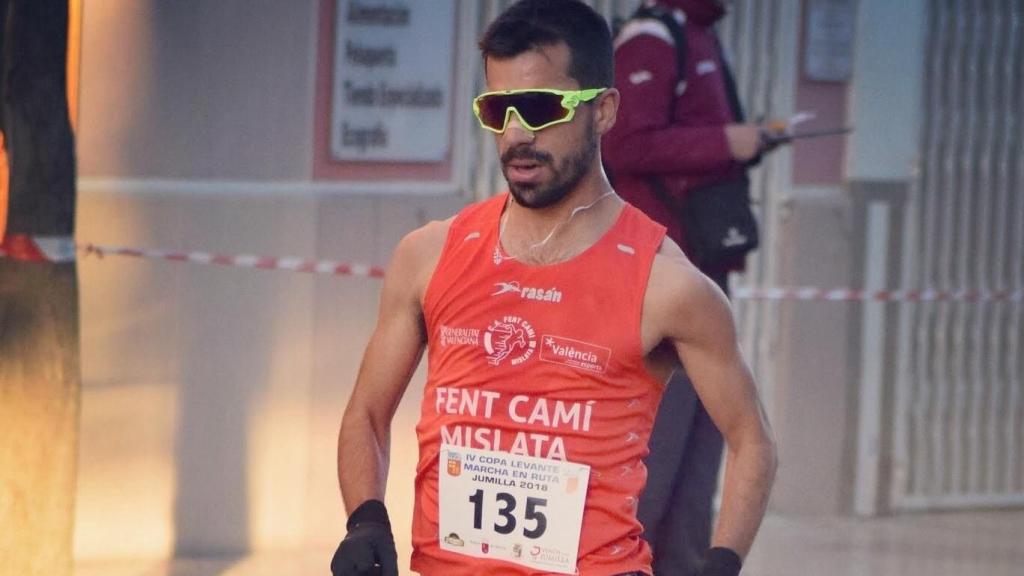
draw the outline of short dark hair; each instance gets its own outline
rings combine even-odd
[[[614,82],[613,48],[610,27],[604,18],[590,7],[579,0],[520,0],[511,6],[494,20],[487,29],[479,43],[485,65],[489,57],[502,59],[515,57],[529,50],[565,42],[570,52],[569,76],[576,80],[582,88],[611,87]]]

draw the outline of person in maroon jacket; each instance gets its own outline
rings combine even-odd
[[[618,118],[613,129],[602,139],[603,155],[618,194],[667,228],[669,236],[687,252],[678,206],[689,190],[724,180],[745,178],[747,167],[767,149],[764,128],[737,119],[729,102],[725,64],[714,26],[726,13],[722,0],[647,0],[646,5],[671,14],[682,27],[686,44],[685,78],[680,78],[675,41],[667,25],[656,18],[635,18],[627,21],[617,35],[615,45],[615,86],[622,94]],[[687,576],[698,573],[711,536],[712,506],[722,454],[722,437],[703,408],[691,384],[687,381],[667,385],[650,442],[651,452],[647,460],[648,483],[639,504],[638,517],[645,527],[645,537],[653,548],[655,575]],[[702,263],[700,268],[728,295],[727,273],[743,269],[743,256],[730,261]],[[654,177],[664,183],[661,195],[650,183]],[[686,374],[678,370],[672,379],[685,380]]]

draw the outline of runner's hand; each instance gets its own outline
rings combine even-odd
[[[738,554],[731,549],[720,547],[714,547],[707,551],[704,564],[700,572],[700,576],[738,576],[741,568],[742,562]]]
[[[383,503],[377,500],[370,500],[360,505],[350,516],[347,523],[347,535],[338,546],[331,563],[332,576],[398,576],[397,554],[389,519]]]

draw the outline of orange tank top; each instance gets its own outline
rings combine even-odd
[[[647,478],[643,459],[662,387],[646,370],[640,332],[642,305],[653,259],[666,230],[626,203],[613,226],[594,245],[568,261],[545,266],[529,265],[500,255],[499,222],[507,193],[468,207],[453,219],[441,257],[426,290],[423,307],[428,339],[428,373],[417,432],[419,446],[414,517],[412,569],[426,576],[527,575],[546,573],[508,562],[470,557],[440,549],[438,521],[439,450],[442,443],[585,464],[591,467],[576,565],[582,576],[604,576],[642,570],[650,573],[651,553],[636,517],[636,503]]]

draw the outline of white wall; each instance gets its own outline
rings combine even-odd
[[[81,260],[83,408],[76,544],[78,557],[216,554],[308,545],[333,547],[343,533],[345,520],[335,478],[335,447],[338,423],[376,314],[378,280],[257,271],[110,257]],[[431,219],[446,217],[465,202],[461,197],[417,194],[370,196],[318,194],[310,187],[318,1],[87,0],[84,7],[79,140],[79,241],[108,245],[320,258],[384,265],[401,235]],[[397,524],[409,526],[415,447],[412,434],[422,375],[418,376],[398,414],[394,467],[389,497]],[[407,537],[398,539],[401,551],[408,553]]]
[[[308,178],[311,154],[317,1],[311,0],[280,2],[268,0],[210,2],[201,0],[160,1],[88,0],[84,3],[80,127],[79,132],[80,176],[84,178],[127,177],[189,179],[203,178],[276,180]]]

